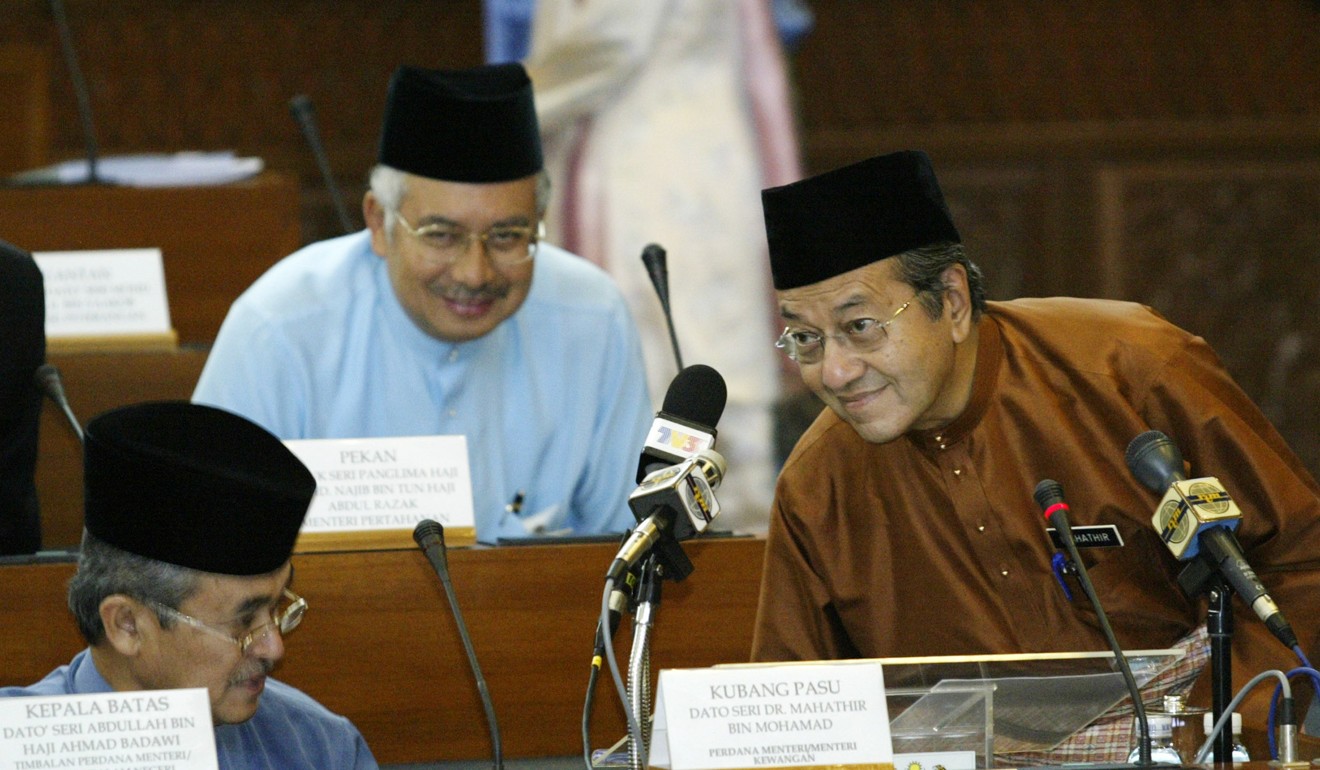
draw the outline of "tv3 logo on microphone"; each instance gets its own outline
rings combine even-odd
[[[704,449],[713,447],[714,439],[710,434],[698,431],[679,423],[657,418],[647,439],[646,446],[664,453],[687,458]]]
[[[1173,481],[1152,518],[1152,523],[1163,540],[1178,558],[1189,557],[1195,553],[1187,553],[1189,547],[1194,549],[1197,542],[1195,536],[1203,524],[1219,523],[1234,528],[1241,515],[1233,501],[1216,478],[1206,478]]]

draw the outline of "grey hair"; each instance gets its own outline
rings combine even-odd
[[[384,226],[387,238],[392,238],[393,227],[398,216],[399,209],[407,191],[407,172],[382,164],[378,164],[370,171],[369,188],[385,212]],[[548,208],[551,190],[551,182],[548,174],[543,168],[537,175],[535,191],[535,204],[538,217],[543,217]]]
[[[982,271],[968,259],[961,243],[945,241],[917,248],[896,255],[898,278],[916,290],[919,302],[932,319],[938,319],[943,312],[943,295],[946,289],[940,277],[949,266],[960,264],[965,267],[974,321],[986,309],[986,302]]]
[[[68,604],[81,633],[89,644],[96,645],[105,639],[106,633],[100,614],[100,606],[104,599],[115,594],[126,595],[146,604],[156,603],[175,609],[199,590],[203,572],[151,559],[122,550],[84,531],[77,571],[68,585]],[[162,628],[169,628],[174,618],[156,612]]]

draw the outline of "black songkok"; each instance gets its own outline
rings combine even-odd
[[[491,183],[522,179],[541,171],[543,164],[541,142],[531,82],[521,64],[511,63],[460,70],[433,70],[401,65],[391,77],[379,149],[379,162],[407,173],[439,180],[470,183]]]
[[[283,565],[289,558],[316,486],[312,473],[275,436],[245,418],[214,407],[177,401],[136,404],[103,413],[88,423],[85,432],[85,526],[92,535],[123,550],[143,557],[211,573],[246,576],[268,574]]]
[[[774,287],[783,290],[813,284],[915,248],[941,242],[961,242],[926,153],[918,151],[903,151],[870,159],[791,184],[762,191],[762,201]]]

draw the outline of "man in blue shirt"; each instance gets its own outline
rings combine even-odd
[[[180,402],[158,402],[120,408],[93,419],[85,430],[85,528],[78,568],[68,588],[69,607],[90,647],[32,686],[0,688],[0,697],[197,688],[208,690],[220,770],[252,770],[276,767],[286,770],[375,770],[377,764],[356,727],[301,692],[268,676],[284,654],[283,636],[299,625],[309,605],[292,591],[291,551],[316,486],[312,475],[277,438],[243,418],[216,408]]]
[[[536,534],[621,532],[634,524],[626,503],[651,415],[637,332],[620,293],[603,270],[539,239],[539,226],[549,198],[531,84],[520,64],[505,64],[451,72],[401,67],[391,79],[379,155],[363,205],[368,230],[308,246],[275,265],[233,304],[213,347],[192,399],[244,414],[283,439],[455,435],[467,437],[477,538],[485,541]]]

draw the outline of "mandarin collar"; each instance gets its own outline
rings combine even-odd
[[[947,425],[941,428],[911,431],[906,436],[919,448],[928,452],[937,452],[962,440],[977,426],[988,409],[994,391],[1003,354],[1002,343],[998,326],[984,311],[978,322],[978,337],[972,387],[968,403],[962,413]]]

